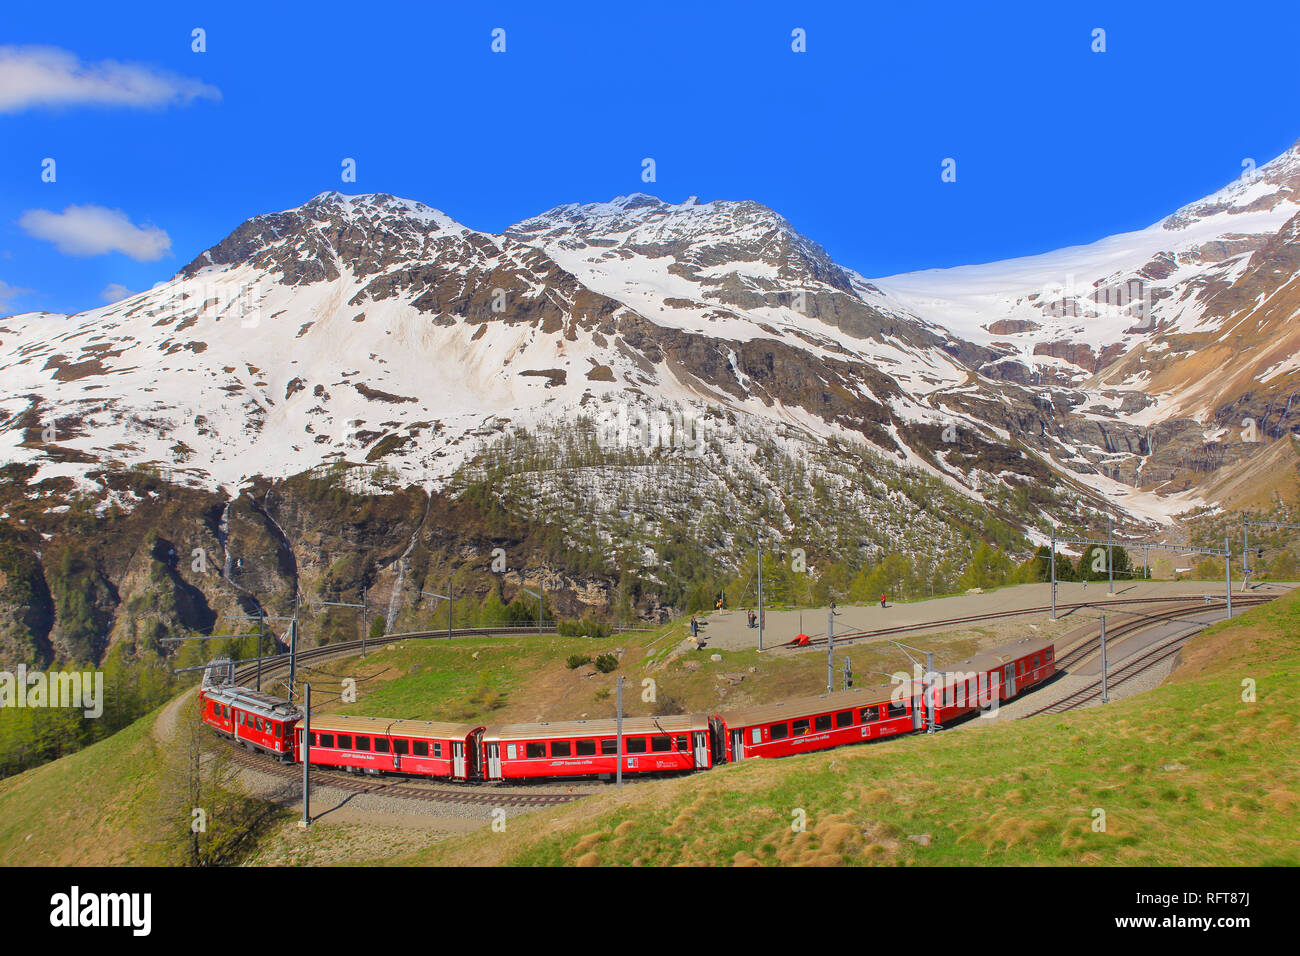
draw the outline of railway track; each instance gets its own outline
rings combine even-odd
[[[1123,665],[1108,673],[1108,689],[1116,687],[1177,655],[1188,639],[1203,629],[1202,625],[1190,626],[1185,633],[1175,635],[1127,660]],[[1099,677],[1087,686],[1054,703],[1024,715],[1025,718],[1051,714],[1059,714],[1081,707],[1102,697],[1101,681]]]
[[[1185,631],[1165,638],[1125,660],[1120,666],[1108,671],[1107,680],[1108,689],[1116,687],[1143,674],[1177,655],[1186,641],[1209,625],[1202,622],[1190,622]],[[1099,675],[1096,679],[1066,697],[1024,715],[1025,718],[1066,712],[1086,705],[1100,698],[1102,694],[1102,683]],[[1120,637],[1146,629],[1157,624],[1177,621],[1190,612],[1186,608],[1144,617],[1108,633],[1108,640],[1112,635]],[[1086,657],[1088,652],[1099,649],[1100,636],[1094,639],[1089,639],[1072,649],[1068,654],[1076,655],[1071,662],[1076,663]],[[1244,607],[1265,603],[1274,598],[1255,596],[1254,601],[1248,598],[1242,602]],[[1057,662],[1060,667],[1063,658]]]
[[[1173,620],[1190,612],[1188,608],[1176,608],[1140,615],[1107,627],[1108,640],[1123,637],[1142,630],[1155,624]],[[1100,633],[1085,639],[1057,657],[1056,663],[1058,670],[1067,669],[1080,663],[1092,653],[1100,650]],[[1239,606],[1243,608],[1252,607],[1273,600],[1273,596],[1249,595],[1234,602],[1234,608]]]
[[[870,638],[921,630],[975,623],[989,620],[1034,614],[1049,613],[1052,609],[1049,604],[1031,607],[944,619],[936,621],[849,632],[835,635],[835,643],[840,644]],[[1154,604],[1173,602],[1196,605],[1205,603],[1202,595],[1179,595],[1177,596],[1117,599],[1112,601],[1095,601],[1071,603],[1057,603],[1056,608],[1058,613],[1089,608],[1104,610],[1109,607]],[[1270,600],[1275,596],[1244,595],[1234,598],[1234,608]],[[823,646],[828,642],[825,637],[811,638],[807,645],[796,645],[793,640],[779,646]]]
[[[364,650],[378,648],[395,641],[410,640],[449,640],[446,630],[397,633],[386,635],[380,640],[357,640],[324,645],[298,651],[296,655],[298,663],[327,660],[335,657],[352,656]],[[501,636],[521,634],[554,634],[556,630],[553,625],[546,625],[540,631],[535,627],[467,628],[453,630],[453,637]],[[263,677],[281,672],[289,667],[289,653],[283,653],[262,664]],[[249,665],[235,670],[236,683],[242,683],[256,677],[257,665]]]
[[[414,784],[410,778],[393,775],[378,778],[341,772],[313,765],[311,772],[313,787],[327,787],[357,794],[370,793],[380,796],[434,803],[490,806],[495,807],[544,807],[564,804],[588,796],[588,792],[562,793],[523,793],[501,790],[494,786],[472,785],[450,789],[426,787]],[[222,742],[234,763],[241,767],[289,782],[301,781],[300,764],[282,764],[266,755],[245,749],[223,738]]]

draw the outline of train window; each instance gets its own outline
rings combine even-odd
[[[578,740],[575,744],[575,751],[577,756],[591,756],[596,754],[596,742],[592,740]],[[616,741],[611,741],[611,743],[616,743]]]
[[[655,736],[650,739],[651,743],[651,751],[657,753],[670,752],[672,745],[670,736]]]
[[[428,742],[420,740],[416,740],[412,742],[413,754],[420,757],[427,757],[429,754]]]
[[[889,717],[898,717],[906,714],[908,709],[905,701],[893,701],[891,700],[888,705],[888,713]]]
[[[313,733],[309,735],[309,742],[310,746],[314,747],[318,746],[317,734]]]
[[[256,718],[256,726],[258,731],[264,733],[269,729],[265,727],[263,719],[260,716]]]
[[[862,708],[860,712],[860,721],[863,723],[869,723],[879,719],[878,707],[872,707]]]
[[[770,727],[770,736],[771,740],[779,740],[787,738],[789,734],[788,724],[784,723],[775,724]]]
[[[826,715],[819,715],[814,718],[814,729],[818,732],[827,731],[831,729],[832,725],[832,716],[828,714]]]
[[[851,725],[853,721],[852,711],[838,712],[835,716],[835,726],[839,728]]]
[[[546,750],[544,742],[529,742],[525,744],[526,758],[542,758],[546,757]]]
[[[600,740],[601,755],[617,755],[617,747],[618,743],[617,738],[610,738]]]
[[[354,749],[361,751],[370,751],[371,747],[371,742],[370,737],[358,735],[355,739]]]
[[[320,746],[327,748],[334,748],[335,743],[333,734],[324,733],[320,735]]]
[[[680,735],[676,738],[678,751],[684,752],[690,750],[687,736],[683,735]]]
[[[410,744],[406,739],[393,739],[393,752],[398,755],[405,755],[409,754]]]
[[[810,722],[808,719],[801,719],[793,722],[792,731],[792,736],[798,736],[805,735],[809,732]]]
[[[567,741],[551,741],[551,757],[567,757],[571,756],[572,750],[571,742]]]
[[[1045,652],[1045,661],[1049,661],[1052,659],[1053,649],[1048,647]]]
[[[443,746],[441,742],[433,742],[433,756],[440,759],[443,755]]]
[[[388,738],[376,737],[374,739],[374,751],[377,753],[387,753],[390,751]]]
[[[343,734],[338,734],[338,747],[341,749],[352,749],[352,740],[351,735]]]
[[[643,737],[625,738],[626,753],[643,753],[647,752],[647,745],[646,738]]]
[[[507,758],[512,760],[517,758],[517,745],[513,744],[507,744]]]

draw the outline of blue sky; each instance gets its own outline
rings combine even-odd
[[[323,190],[392,193],[436,206],[470,227],[494,231],[558,204],[644,191],[669,199],[756,199],[776,209],[843,263],[871,276],[1031,254],[1147,225],[1238,176],[1247,156],[1262,165],[1300,139],[1300,78],[1293,68],[1300,7],[1195,3],[556,3],[552,4],[322,3],[167,3],[103,4],[10,4],[0,16],[0,46],[17,47],[19,68],[28,69],[31,45],[56,48],[75,71],[105,76],[103,61],[116,61],[130,78],[165,76],[157,104],[136,85],[123,103],[87,102],[106,95],[77,87],[60,98],[0,88],[0,313],[92,309],[111,283],[137,291],[164,280],[251,215],[296,206]],[[84,221],[64,221],[69,206],[122,211],[107,251],[73,242]],[[357,160],[357,183],[339,180],[343,157]],[[941,161],[957,159],[957,182],[941,182]],[[491,30],[506,29],[506,53],[491,52]],[[194,27],[206,29],[207,52],[191,52]],[[656,160],[657,182],[640,181],[644,157]],[[1106,53],[1090,51],[1094,28],[1106,29]],[[806,30],[807,53],[791,52],[794,28]],[[56,182],[40,179],[46,157],[56,159]]]

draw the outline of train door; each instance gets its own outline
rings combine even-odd
[[[458,779],[466,779],[466,771],[465,746],[463,741],[458,740],[452,742],[452,772],[454,777]]]
[[[484,728],[477,728],[470,734],[468,739],[467,770],[466,779],[476,779],[482,775],[483,769],[481,765],[483,757],[482,750],[482,739],[484,732]]]
[[[735,763],[745,759],[744,733],[743,729],[737,729],[732,731],[732,753],[731,758]]]
[[[500,755],[500,744],[495,742],[485,744],[487,759],[486,775],[487,779],[502,779]]]
[[[1005,687],[1004,696],[1008,699],[1015,696],[1016,692],[1016,663],[1013,661],[1007,663],[1004,667],[1004,679]]]
[[[709,766],[708,742],[708,736],[706,732],[698,731],[694,733],[694,764],[697,769],[702,769]]]
[[[912,706],[911,711],[913,730],[920,730],[924,725],[925,716],[924,703],[924,684],[922,684],[922,689],[920,693],[914,692],[912,699]],[[913,686],[916,686],[915,681]]]

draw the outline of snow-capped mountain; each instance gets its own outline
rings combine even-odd
[[[672,407],[685,419],[710,421],[717,454],[745,453],[727,446],[727,421],[792,428],[811,442],[854,442],[937,476],[976,500],[988,486],[1052,482],[1108,497],[1138,517],[1158,518],[1199,502],[1190,477],[1249,456],[1253,448],[1222,449],[1225,427],[1253,411],[1267,436],[1291,430],[1289,393],[1300,377],[1295,322],[1300,244],[1300,151],[1294,149],[1254,174],[1142,231],[1032,258],[869,280],[840,265],[777,213],[753,201],[668,203],[639,193],[608,202],[563,205],[494,235],[469,229],[431,207],[390,196],[322,194],[299,208],[253,218],[157,288],[73,317],[35,312],[0,320],[0,459],[38,464],[37,478],[84,475],[105,465],[156,464],[190,484],[234,489],[255,476],[282,478],[334,461],[383,462],[405,481],[438,487],[497,435],[518,426],[561,430],[578,418],[625,423],[629,406]]]
[[[953,333],[1000,353],[978,370],[989,377],[1142,391],[1154,400],[1140,421],[1153,422],[1183,415],[1209,422],[1224,403],[1250,388],[1246,381],[1233,388],[1204,374],[1211,368],[1266,385],[1295,370],[1297,347],[1288,326],[1295,313],[1296,235],[1300,228],[1300,147],[1299,143],[1283,155],[1145,229],[1041,255],[980,265],[899,275],[876,280],[876,285],[913,312],[941,323]],[[1215,344],[1213,363],[1206,364],[1207,347]]]
[[[285,476],[334,459],[384,459],[407,479],[436,484],[461,464],[475,434],[564,417],[584,408],[651,397],[695,408],[729,408],[796,424],[815,434],[857,434],[894,453],[905,447],[891,432],[926,415],[925,393],[964,382],[968,374],[938,330],[879,305],[885,299],[769,210],[752,203],[667,204],[641,195],[587,207],[566,207],[495,236],[469,230],[429,207],[387,196],[346,197],[327,192],[295,210],[254,218],[184,268],[173,281],[110,306],[72,317],[38,314],[12,317],[0,330],[10,459],[42,461],[43,474],[80,473],[88,460],[169,464],[195,482],[235,486],[252,475]]]

